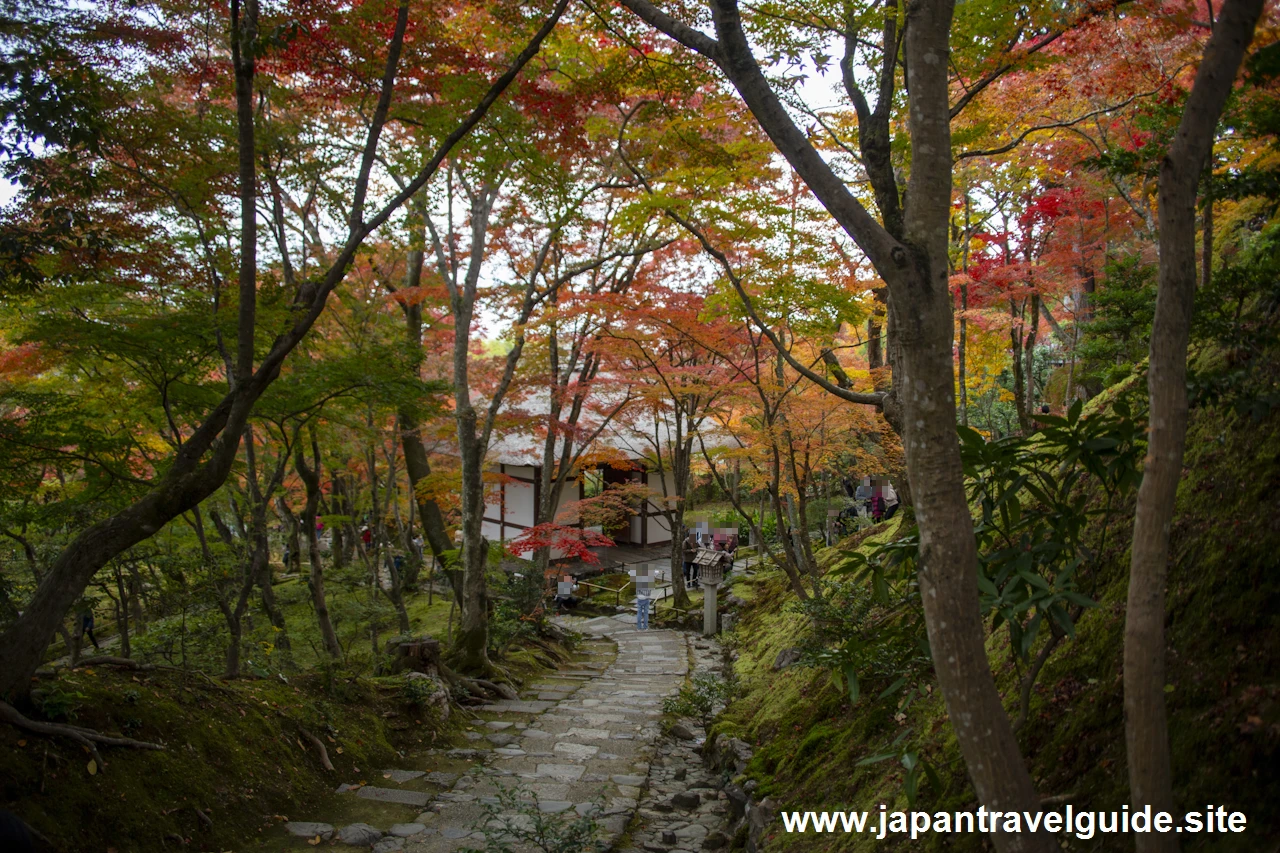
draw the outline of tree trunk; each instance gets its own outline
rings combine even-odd
[[[1009,312],[1011,319],[1010,334],[1010,352],[1012,364],[1012,374],[1014,405],[1021,434],[1026,435],[1029,431],[1027,393],[1023,357],[1024,350],[1023,333],[1023,322],[1025,310],[1025,300],[1020,304],[1018,300],[1011,298],[1009,302]]]
[[[142,578],[135,564],[131,563],[129,567],[129,582],[128,587],[130,604],[132,612],[132,623],[135,633],[141,635],[146,633],[146,623],[144,605],[144,587]]]
[[[1034,349],[1037,341],[1039,324],[1040,308],[1040,297],[1038,293],[1033,293],[1028,299],[1030,306],[1028,310],[1029,328],[1024,339],[1024,352],[1026,419],[1024,435],[1034,430],[1034,420],[1036,395],[1035,390]]]
[[[902,242],[871,217],[794,123],[754,59],[733,0],[711,0],[717,40],[672,21],[649,3],[621,0],[627,6],[694,49],[712,55],[771,139],[822,203],[871,260],[888,285],[889,358],[895,386],[906,391],[884,402],[886,417],[901,431],[920,535],[920,576],[927,628],[939,681],[979,800],[991,810],[1036,812],[1040,804],[990,672],[978,600],[976,551],[955,430],[954,331],[948,283],[947,228],[952,200],[947,62],[953,4],[948,0],[923,0],[910,6],[904,46],[910,99],[909,127],[914,151]],[[992,839],[1000,853],[1047,853],[1057,847],[1047,835],[996,835]]]
[[[228,618],[229,638],[224,657],[225,661],[223,678],[229,680],[239,678],[241,666],[241,652],[242,630],[240,617]]]
[[[1200,287],[1207,287],[1212,281],[1214,230],[1213,202],[1212,197],[1206,197],[1203,202],[1202,221],[1202,242],[1201,275]]]
[[[117,564],[114,568],[114,576],[118,597],[114,601],[118,631],[120,639],[120,650],[121,656],[127,658],[131,657],[129,613],[129,597],[120,568]]]
[[[961,313],[959,320],[959,329],[957,355],[957,361],[959,404],[958,402],[959,423],[968,427],[967,365],[967,313]],[[968,302],[968,287],[963,282],[960,286],[961,312],[967,312]]]
[[[1150,403],[1149,445],[1135,511],[1124,647],[1124,691],[1127,754],[1132,806],[1171,812],[1175,810],[1165,704],[1165,592],[1170,531],[1181,472],[1188,414],[1186,360],[1195,288],[1195,201],[1199,179],[1212,145],[1218,121],[1262,9],[1263,0],[1226,0],[1210,37],[1174,140],[1161,164],[1158,195],[1159,233],[1159,286],[1151,339],[1148,384]],[[1175,834],[1136,835],[1138,853],[1176,851],[1179,846]]]
[[[483,674],[492,668],[487,653],[488,631],[488,599],[486,577],[488,558],[488,543],[482,532],[484,505],[483,474],[484,454],[476,435],[476,410],[468,404],[457,415],[462,474],[461,496],[462,548],[460,559],[462,566],[462,594],[460,604],[461,615],[458,636],[452,649],[459,669],[469,673]]]
[[[1041,805],[990,670],[976,582],[978,561],[956,432],[952,308],[948,278],[948,230],[951,196],[950,132],[947,75],[948,37],[953,8],[950,0],[934,0],[912,5],[905,39],[911,134],[915,152],[932,151],[932,156],[913,159],[904,232],[908,256],[903,258],[896,281],[890,281],[890,311],[900,350],[903,417],[906,461],[920,537],[919,577],[931,652],[948,711],[979,801],[992,810],[1035,812]],[[1048,833],[1012,835],[994,832],[991,839],[1000,853],[1047,853],[1058,848]]]
[[[312,464],[308,465],[303,441],[295,442],[294,455],[295,469],[304,485],[306,496],[301,522],[307,544],[309,569],[308,586],[325,651],[336,660],[341,654],[341,648],[328,611],[324,580],[323,556],[320,551],[317,518],[321,497],[321,455],[314,428],[308,427],[308,440],[312,456]]]

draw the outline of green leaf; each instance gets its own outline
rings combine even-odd
[[[895,681],[887,688],[878,695],[877,699],[882,700],[898,690],[905,685],[907,680],[905,676],[899,678]]]
[[[851,703],[857,703],[860,696],[860,687],[858,677],[855,669],[852,664],[846,664],[843,669],[848,685],[848,691]]]
[[[1042,616],[1042,612],[1037,612],[1028,623],[1023,634],[1020,648],[1022,657],[1026,657],[1030,651],[1038,634]]]

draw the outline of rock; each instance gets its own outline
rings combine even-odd
[[[381,831],[367,824],[361,823],[356,823],[343,827],[338,833],[338,839],[342,842],[351,846],[368,847],[380,840],[383,836]]]
[[[799,649],[795,647],[791,647],[780,651],[776,657],[773,666],[774,671],[779,671],[787,668],[799,662],[801,657],[801,653]]]
[[[677,842],[677,838],[674,831],[663,831],[661,835],[661,839],[664,844],[671,845],[675,845]]]
[[[504,733],[495,733],[488,736],[488,740],[496,747],[507,747],[517,742],[520,739],[513,735]]]
[[[415,702],[414,715],[420,721],[423,714],[431,714],[439,722],[448,721],[451,711],[450,692],[448,686],[433,672],[425,672],[412,670],[405,673],[406,684],[413,684],[418,697]],[[427,685],[430,689],[423,689],[420,685]]]
[[[687,775],[687,768],[682,767],[677,769],[674,773],[673,778],[677,781],[682,781],[686,779]]]
[[[403,850],[405,842],[403,838],[395,837],[383,839],[375,843],[372,848],[372,853],[394,853]]]
[[[652,808],[657,812],[663,812],[668,813],[674,811],[674,807],[671,803],[661,802],[656,802],[652,804]]]
[[[410,790],[384,788],[372,786],[364,786],[356,793],[359,797],[380,802],[395,803],[413,806],[420,808],[426,806],[430,799],[428,794]]]
[[[746,846],[747,853],[759,853],[762,837],[776,816],[776,805],[771,798],[766,798],[751,807],[747,815],[748,836]]]
[[[679,839],[690,840],[699,840],[706,837],[709,833],[708,828],[700,824],[695,823],[674,831]]]
[[[519,700],[518,692],[510,685],[505,683],[497,682],[495,685],[496,690],[504,699],[511,700]]]
[[[706,850],[714,850],[723,848],[727,846],[730,840],[728,835],[721,831],[717,830],[711,832],[704,838],[701,847]]]
[[[731,608],[740,608],[746,605],[746,601],[735,594],[730,594],[724,601],[724,606]]]
[[[751,779],[744,783],[743,790],[749,795],[759,788],[759,784],[757,780]]]
[[[712,749],[708,756],[708,762],[711,767],[722,770],[731,770],[733,775],[740,775],[744,773],[753,755],[752,747],[744,741],[721,734],[715,740]]]
[[[701,803],[701,797],[697,794],[689,791],[685,791],[674,794],[671,799],[671,803],[673,806],[688,810],[697,808]]]
[[[430,783],[445,787],[450,787],[459,779],[459,774],[439,771],[435,771],[427,774],[426,779]]]
[[[284,827],[288,833],[296,837],[311,839],[318,836],[325,841],[330,840],[334,832],[334,827],[328,824],[316,822],[295,822],[287,822]]]
[[[732,819],[735,823],[742,818],[745,814],[750,802],[749,796],[744,789],[733,783],[729,783],[724,787],[724,791],[730,804],[730,812]]]
[[[399,838],[408,838],[422,833],[426,828],[425,824],[421,823],[394,824],[389,830],[389,835]]]
[[[610,777],[614,783],[621,786],[641,786],[645,781],[645,777],[638,775],[614,775]]]
[[[697,737],[690,728],[683,722],[677,722],[670,728],[670,734],[675,737],[682,740],[693,740]]]
[[[649,853],[667,853],[668,847],[652,842],[645,842],[642,846],[644,850],[649,851]]]

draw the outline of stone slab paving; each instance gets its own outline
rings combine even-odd
[[[544,813],[595,813],[610,846],[622,836],[635,813],[659,733],[662,700],[677,689],[688,673],[689,638],[681,632],[656,629],[638,633],[631,618],[601,617],[593,620],[565,619],[562,624],[591,638],[609,638],[618,646],[613,663],[581,661],[574,670],[556,673],[530,688],[532,698],[494,702],[481,708],[503,722],[502,716],[528,716],[525,728],[503,727],[503,733],[518,737],[492,753],[487,764],[476,766],[416,819],[425,829],[405,840],[404,853],[451,853],[459,848],[482,846],[484,839],[485,803],[495,803],[501,790],[509,791]]]
[[[685,725],[694,738],[683,739],[670,735],[656,742],[647,782],[624,846],[620,846],[618,853],[692,853],[726,850],[732,842],[730,830],[731,807],[725,791],[723,774],[704,765],[700,750],[705,738],[702,728],[693,721],[685,720]],[[720,651],[717,644],[697,638],[691,648],[696,671],[720,671]]]

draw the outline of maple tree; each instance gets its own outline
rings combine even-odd
[[[582,4],[417,0],[43,5],[17,0],[0,20],[0,154],[15,197],[0,212],[0,536],[15,557],[0,570],[0,696],[21,706],[55,636],[79,654],[65,621],[89,592],[109,603],[126,657],[172,600],[213,619],[217,670],[229,679],[260,671],[264,653],[289,669],[304,629],[275,598],[275,566],[303,578],[325,664],[348,661],[354,643],[376,661],[385,632],[413,633],[412,598],[443,570],[462,622],[446,626],[451,679],[484,693],[510,643],[490,584],[515,576],[508,554],[529,555],[543,577],[555,556],[590,564],[641,509],[668,529],[675,606],[688,609],[681,554],[694,498],[712,494],[806,606],[823,607],[824,561],[812,535],[836,485],[866,474],[891,476],[904,501],[904,519],[935,673],[977,799],[992,810],[1035,811],[1040,801],[993,677],[979,585],[990,558],[966,491],[956,423],[969,449],[1027,441],[1119,380],[1145,372],[1148,409],[1123,418],[1149,430],[1145,474],[1134,514],[1124,651],[1127,755],[1133,803],[1171,811],[1175,801],[1163,693],[1169,534],[1192,393],[1268,412],[1267,394],[1239,400],[1264,352],[1258,308],[1276,216],[1275,7],[1257,0],[1028,3],[877,0]],[[532,525],[512,541],[489,542],[484,521],[513,455],[537,477]],[[1194,305],[1234,373],[1186,366]],[[1047,851],[1051,838],[996,833],[999,851]],[[1054,633],[1024,681],[1020,727],[1040,668],[1066,638]],[[1037,639],[1039,611],[1012,614],[1024,658]],[[259,611],[271,628],[261,651],[251,623]],[[1176,849],[1176,839],[1150,836],[1140,850]]]
[[[25,695],[35,668],[63,613],[107,560],[159,530],[166,522],[212,493],[224,480],[236,455],[239,439],[255,403],[279,375],[284,362],[317,320],[330,293],[339,285],[365,239],[432,177],[451,149],[476,125],[537,51],[565,7],[561,4],[474,108],[443,140],[407,188],[387,199],[373,215],[365,215],[372,172],[393,95],[408,16],[408,5],[399,6],[390,39],[386,41],[384,67],[376,105],[363,140],[360,161],[345,211],[345,233],[336,252],[313,275],[296,283],[265,352],[258,352],[258,282],[257,149],[254,105],[258,55],[266,45],[260,42],[259,4],[251,0],[242,8],[234,2],[231,9],[231,74],[235,123],[232,150],[238,152],[232,180],[239,203],[238,248],[235,252],[235,288],[228,286],[228,300],[235,300],[235,346],[220,345],[229,390],[199,419],[153,487],[128,506],[82,530],[52,567],[21,617],[6,629],[0,664],[0,694]],[[198,52],[203,38],[197,38],[198,71],[215,72],[210,53]],[[212,271],[215,317],[222,293],[222,272]],[[288,284],[290,264],[282,267]],[[196,97],[197,108],[207,95]]]

